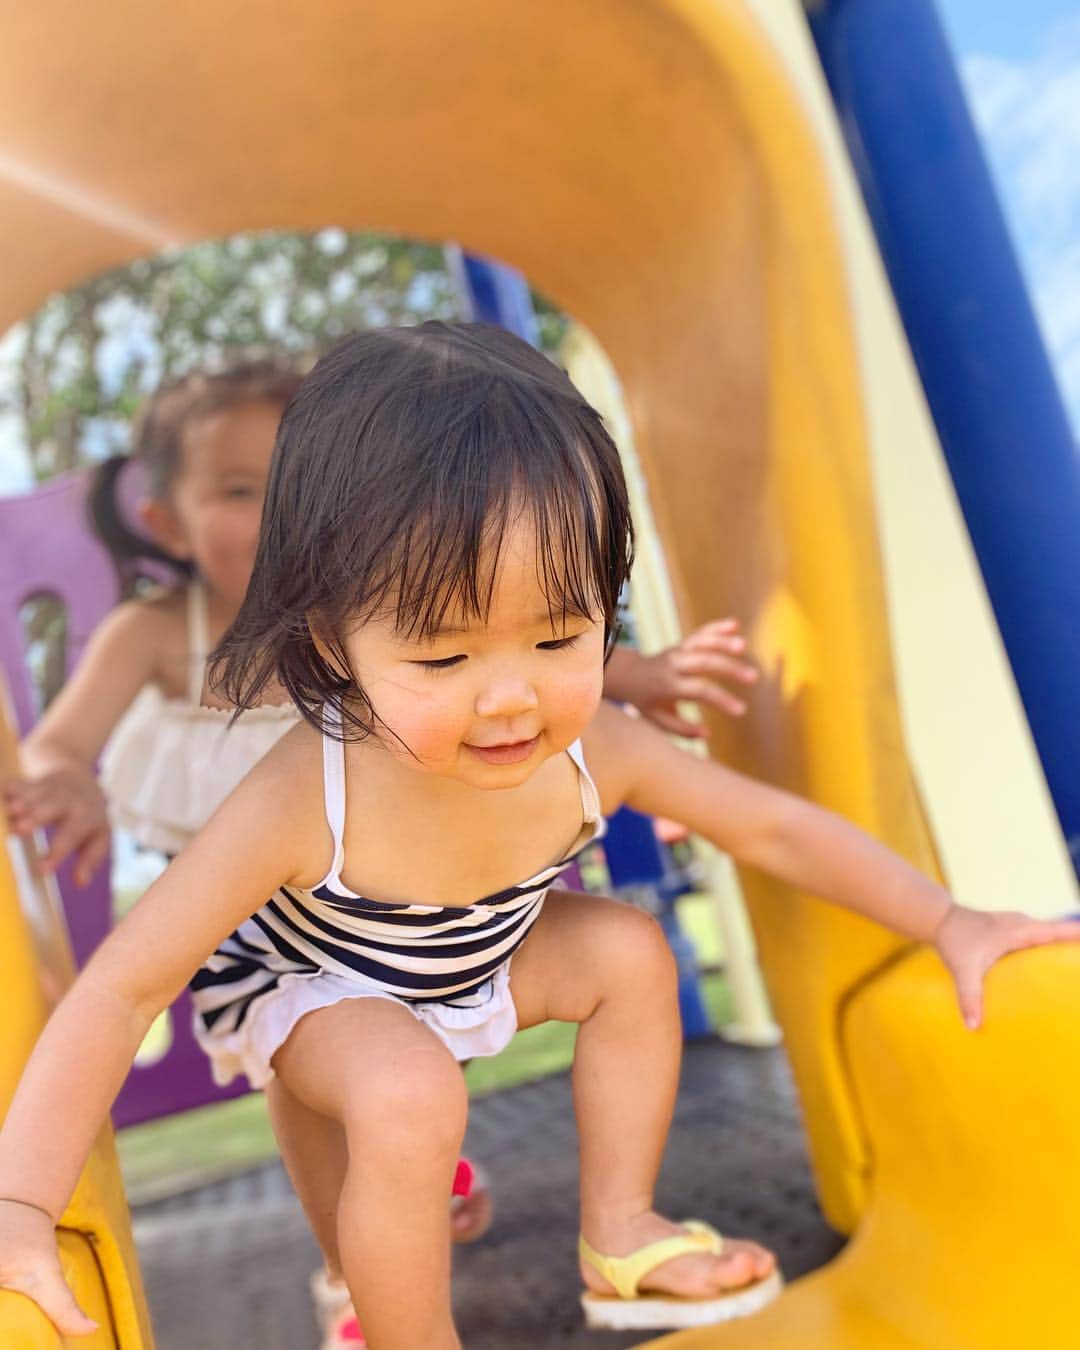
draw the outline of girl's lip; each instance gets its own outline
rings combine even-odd
[[[466,743],[468,749],[478,757],[486,762],[494,764],[512,764],[524,761],[531,755],[539,739],[538,735],[529,740],[490,746],[480,746]]]

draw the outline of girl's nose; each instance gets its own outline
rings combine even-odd
[[[509,718],[534,711],[538,706],[536,691],[528,681],[518,678],[505,678],[488,682],[476,698],[475,709],[478,716],[486,718]]]

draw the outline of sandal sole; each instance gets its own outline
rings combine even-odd
[[[692,1327],[713,1325],[753,1315],[775,1300],[782,1291],[783,1281],[778,1271],[762,1281],[718,1298],[695,1300],[681,1299],[659,1295],[626,1300],[615,1297],[586,1293],[580,1296],[587,1326],[592,1329],[628,1331],[651,1330],[675,1330]]]

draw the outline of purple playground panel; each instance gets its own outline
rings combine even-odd
[[[19,617],[22,606],[38,596],[56,596],[67,613],[66,671],[72,671],[91,633],[118,600],[118,583],[111,559],[89,528],[86,509],[87,475],[78,473],[62,476],[25,495],[0,499],[0,663],[10,690],[18,731],[24,736],[35,721],[37,703],[27,663],[25,641]],[[120,1127],[242,1094],[246,1089],[242,1080],[224,1090],[213,1086],[206,1059],[192,1037],[190,997],[185,992],[172,1007],[172,1043],[160,1061],[133,1069],[114,1107],[113,1119]],[[58,878],[76,958],[81,965],[109,930],[111,919],[109,868],[105,863],[85,890],[76,888],[66,864]]]

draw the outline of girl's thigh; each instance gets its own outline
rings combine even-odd
[[[309,1107],[344,1123],[378,1129],[399,1126],[402,1120],[417,1121],[439,1116],[448,1127],[460,1120],[462,1130],[468,1105],[461,1068],[443,1042],[405,1007],[388,999],[355,997],[305,1014],[272,1058],[272,1066],[286,1088]]]
[[[605,998],[635,996],[643,1003],[675,997],[675,968],[670,949],[656,920],[627,902],[555,889],[547,895],[541,915],[511,962],[510,985],[520,1029],[551,1020],[581,1023],[590,1017]]]

